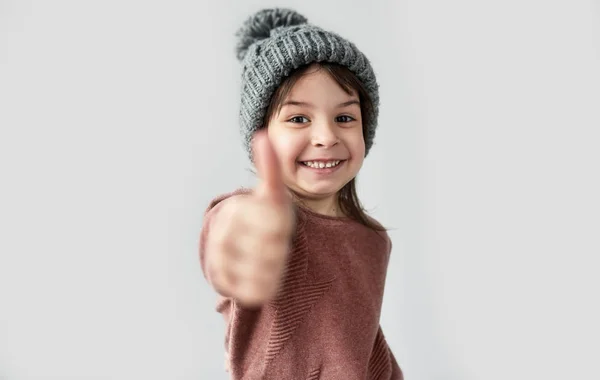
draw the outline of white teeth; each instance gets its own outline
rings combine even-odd
[[[329,168],[337,166],[340,162],[340,160],[336,160],[334,161],[325,162],[311,161],[307,161],[303,162],[303,164],[312,168]]]

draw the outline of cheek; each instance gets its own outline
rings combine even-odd
[[[293,133],[296,131],[275,130],[269,134],[270,140],[278,156],[284,170],[289,168],[295,166],[297,158],[298,158],[305,146],[302,136],[298,133]]]
[[[357,157],[360,157],[362,161],[363,158],[364,160],[365,150],[365,144],[363,139],[361,138],[360,142],[357,143],[355,148]]]
[[[363,135],[361,130],[357,130],[346,136],[346,145],[350,151],[353,158],[358,161],[364,159],[365,149],[365,144]]]

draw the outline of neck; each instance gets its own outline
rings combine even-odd
[[[308,208],[312,211],[319,214],[336,217],[341,217],[345,216],[341,209],[339,205],[338,198],[337,194],[321,198],[311,198],[305,197],[295,194],[295,198],[303,205]]]

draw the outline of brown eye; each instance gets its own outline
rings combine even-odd
[[[355,121],[355,119],[350,116],[346,115],[341,116],[337,117],[337,121],[341,123],[348,123],[352,121]]]
[[[288,120],[289,122],[294,123],[304,123],[308,122],[308,119],[306,117],[300,116],[296,116]]]

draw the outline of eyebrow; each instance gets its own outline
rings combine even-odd
[[[287,100],[289,101],[285,101],[282,105],[282,109],[285,106],[289,105],[296,106],[303,106],[309,108],[315,108],[315,106],[311,103],[292,100]],[[341,108],[349,106],[355,104],[360,106],[360,101],[356,99],[353,99],[346,102],[342,103],[337,106],[337,108]]]

